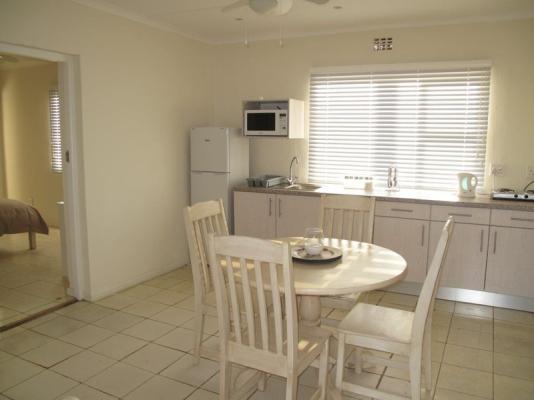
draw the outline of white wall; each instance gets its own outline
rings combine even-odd
[[[58,227],[59,223],[58,209],[56,202],[63,200],[62,181],[62,175],[52,172],[50,162],[49,88],[57,87],[58,74],[56,63],[44,63],[36,66],[9,69],[2,71],[3,81],[0,85],[1,109],[3,124],[3,151],[4,163],[2,167],[5,169],[6,197],[34,205],[39,211],[49,226]]]
[[[1,0],[0,5],[0,41],[80,55],[85,187],[87,209],[90,292],[91,298],[97,298],[186,263],[188,258],[181,211],[188,201],[188,129],[193,126],[208,123],[212,112],[209,64],[209,46],[95,10],[67,0]]]
[[[217,46],[215,54],[217,61],[214,69],[216,86],[215,101],[215,123],[226,125],[241,125],[241,101],[247,99],[291,97],[308,101],[309,93],[309,72],[312,67],[366,64],[401,63],[467,60],[493,60],[490,125],[488,135],[488,166],[491,161],[505,164],[505,176],[496,180],[496,187],[508,186],[519,189],[525,186],[527,165],[534,165],[534,104],[534,19],[516,21],[359,32],[285,40],[284,48],[280,48],[277,41],[252,42],[248,49],[241,44]],[[307,160],[308,146],[306,140],[289,140],[277,138],[256,138],[251,141],[251,173],[256,175],[270,173],[287,175],[287,169],[292,155],[298,155],[301,160],[299,175],[305,180],[307,173]],[[394,51],[379,53],[372,51],[372,38],[392,36],[394,40]]]

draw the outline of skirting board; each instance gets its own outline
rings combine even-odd
[[[534,312],[534,298],[515,296],[482,291],[456,288],[442,287],[437,291],[437,298],[439,299],[463,302],[497,307],[532,312]],[[388,291],[405,294],[415,295],[419,295],[422,285],[421,283],[411,282],[401,282],[386,289]]]

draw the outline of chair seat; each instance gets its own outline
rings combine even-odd
[[[324,347],[325,342],[329,340],[331,332],[325,329],[318,327],[309,327],[299,324],[299,334],[297,358],[296,362],[298,375],[311,363],[314,359],[318,357]],[[237,358],[241,364],[251,368],[256,368],[258,360],[264,360],[267,355],[261,348],[261,337],[258,330],[259,326],[257,326],[255,340],[257,348],[249,347],[248,333],[245,326],[242,330],[242,345],[233,342],[229,345],[236,349],[241,347],[240,354],[247,353],[250,355],[245,360],[234,355],[233,360]],[[282,354],[277,355],[274,337],[274,332],[269,332],[269,342],[268,344],[270,357],[273,361],[270,366],[269,363],[263,363],[262,368],[265,371],[280,376],[286,376],[287,372],[284,366],[280,364],[276,358],[287,357],[287,351],[285,335],[286,327],[284,326],[283,330],[284,334]],[[248,362],[253,354],[257,355],[253,362]]]
[[[347,315],[338,326],[338,331],[348,334],[365,336],[371,338],[397,342],[407,344],[411,342],[411,338],[414,313],[407,311],[389,308],[363,303],[358,303]]]

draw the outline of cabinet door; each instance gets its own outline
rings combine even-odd
[[[454,229],[443,268],[441,279],[440,286],[478,290],[483,290],[486,265],[489,227],[482,225],[456,223]],[[430,265],[441,234],[444,222],[431,222],[430,239],[428,259],[428,264]]]
[[[277,237],[283,237],[304,236],[305,229],[311,227],[317,227],[319,223],[320,207],[320,197],[311,196],[289,195],[276,195],[276,210],[277,214],[276,227],[276,233]]]
[[[503,227],[492,227],[490,229],[490,236],[485,290],[493,292],[521,296],[534,297],[534,229],[530,229]]]
[[[424,281],[426,274],[426,270],[428,247],[429,221],[388,217],[384,217],[376,216],[374,224],[374,238],[373,243],[397,252],[404,257],[408,265],[408,272],[405,281],[420,282]]]
[[[276,237],[276,231],[275,226],[276,222],[275,215],[275,196],[270,194],[247,192],[234,192],[234,218],[235,234],[238,235],[270,239]]]

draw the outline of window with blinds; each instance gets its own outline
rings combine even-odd
[[[461,64],[445,63],[414,66],[410,65],[314,69],[311,74],[310,100],[309,181],[324,183],[342,183],[345,175],[372,176],[376,186],[385,186],[388,166],[397,167],[400,186],[404,188],[449,190],[457,187],[457,172],[470,172],[476,175],[482,184],[484,176],[490,83],[490,64],[485,61]]]
[[[62,156],[61,133],[60,104],[60,98],[58,88],[49,89],[49,109],[50,131],[50,158],[51,168],[54,173],[62,173]]]

